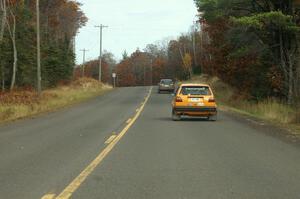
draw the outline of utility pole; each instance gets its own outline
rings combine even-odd
[[[39,95],[41,95],[42,90],[41,81],[41,68],[40,51],[40,15],[39,0],[36,0],[36,15],[37,31],[37,90]]]
[[[150,62],[151,62],[150,68],[151,70],[151,86],[153,86],[153,59],[152,58]]]
[[[85,60],[86,52],[90,50],[85,49],[81,49],[83,50],[79,50],[83,52],[83,57],[82,70],[82,77],[86,76],[85,75]]]
[[[101,83],[102,77],[102,38],[103,28],[106,28],[109,27],[102,24],[94,27],[101,29],[100,30],[100,48],[99,63],[99,80]]]
[[[143,70],[144,68],[144,86],[146,86],[146,66],[144,66]]]

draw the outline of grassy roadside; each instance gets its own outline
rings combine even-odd
[[[194,83],[206,83],[210,85],[214,90],[219,106],[221,110],[233,112],[245,115],[267,121],[275,125],[282,127],[288,128],[294,134],[300,137],[300,125],[297,121],[299,118],[299,113],[293,108],[277,101],[274,99],[267,99],[263,101],[257,103],[251,102],[244,100],[239,99],[235,90],[228,85],[223,82],[219,79],[215,77],[211,77],[205,75],[201,76],[196,76],[187,82]]]
[[[110,86],[102,84],[95,80],[86,78],[76,80],[68,85],[58,87],[53,89],[45,90],[40,98],[34,91],[26,90],[16,91],[9,93],[4,93],[0,94],[0,123],[2,123],[19,119],[33,116],[38,114],[52,111],[81,102],[99,95],[113,88],[110,87]]]

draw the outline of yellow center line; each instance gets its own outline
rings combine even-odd
[[[44,195],[41,199],[54,199],[55,198],[55,194],[48,194]]]
[[[126,122],[126,124],[129,124],[132,120],[130,117]]]
[[[57,199],[67,199],[71,197],[73,193],[77,190],[86,179],[94,170],[103,160],[116,145],[121,139],[128,131],[138,118],[142,112],[151,95],[152,90],[152,86],[145,100],[137,113],[120,133],[119,135],[115,137],[112,141],[96,158],[67,186],[56,198]]]
[[[116,135],[111,135],[105,142],[105,144],[110,144],[116,137]]]

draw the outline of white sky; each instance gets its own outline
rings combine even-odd
[[[176,37],[183,33],[188,31],[194,20],[197,13],[197,10],[193,0],[77,0],[83,4],[82,9],[89,19],[87,25],[81,29],[76,39],[77,62],[82,63],[82,52],[79,50],[84,48],[89,50],[86,55],[86,59],[89,60],[99,57],[99,30],[93,26],[101,24],[107,25],[110,27],[104,29],[103,34],[103,49],[112,52],[118,60],[121,58],[125,49],[130,54],[138,48],[144,49],[146,45],[163,39],[167,37]]]

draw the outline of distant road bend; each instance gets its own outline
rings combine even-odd
[[[258,128],[242,120],[221,112],[217,123],[203,120],[184,120],[176,123],[171,120],[171,94],[157,94],[157,88],[143,87],[133,87],[131,88],[121,88],[89,101],[70,108],[38,117],[7,124],[0,127],[0,199],[47,199],[52,198],[97,199],[101,198],[122,199],[246,199],[300,199],[300,147],[265,133],[268,129]]]

